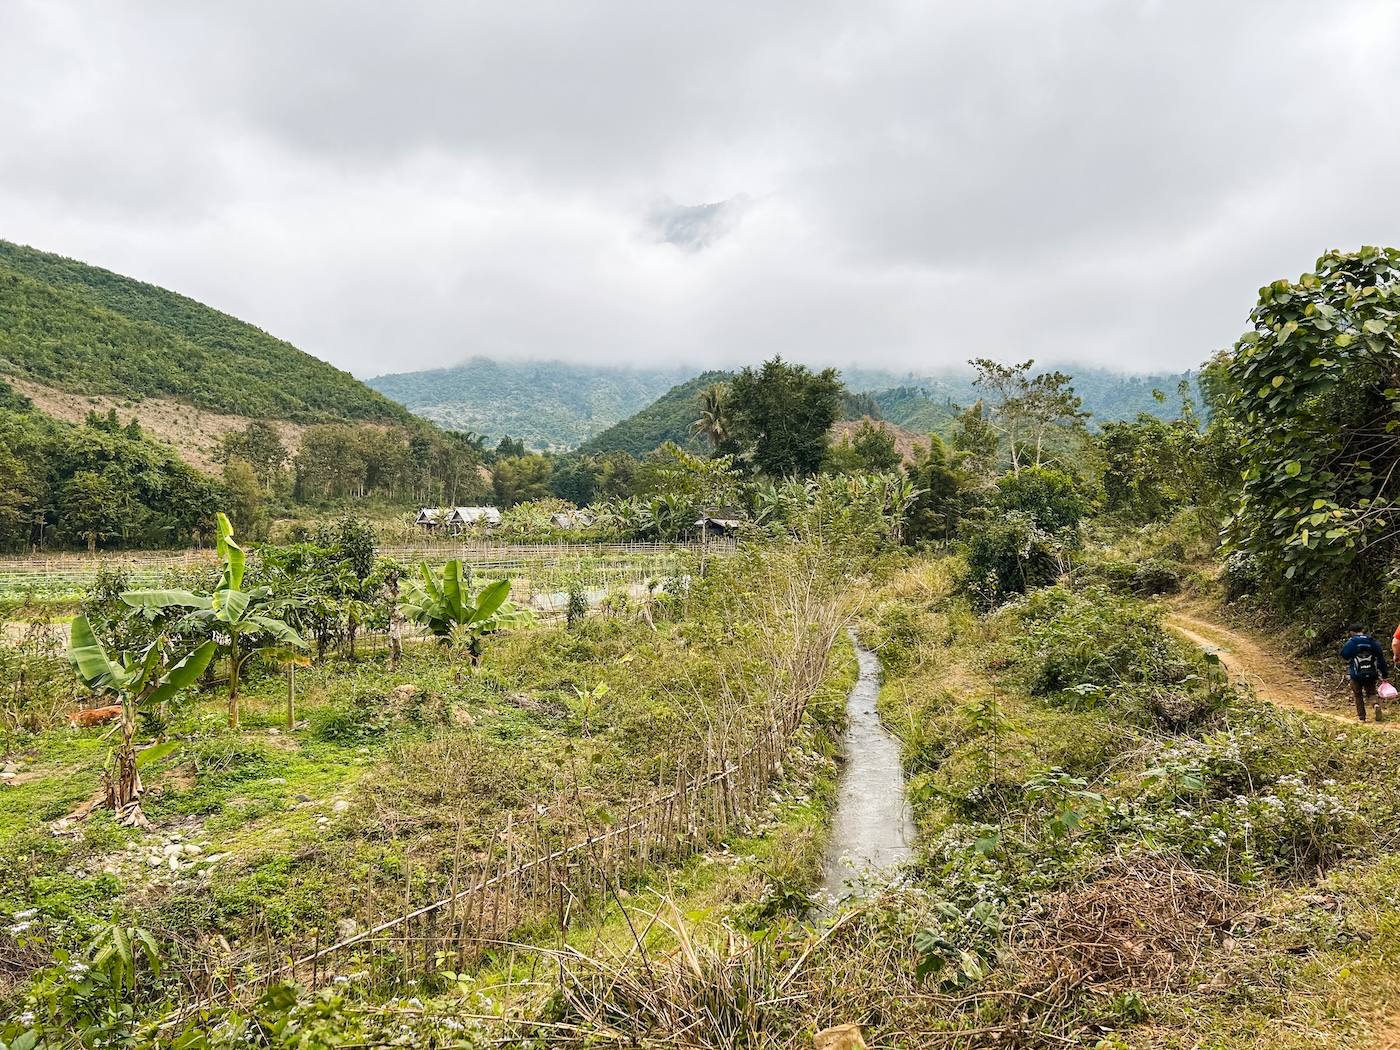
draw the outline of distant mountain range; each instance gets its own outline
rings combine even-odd
[[[577,365],[556,361],[530,362],[501,362],[478,356],[451,368],[377,376],[367,384],[416,413],[443,426],[484,435],[492,445],[503,435],[522,440],[529,449],[573,449],[649,405],[672,387],[693,375],[692,368],[646,369]]]
[[[622,449],[640,457],[668,440],[699,451],[704,446],[688,433],[696,412],[696,398],[703,387],[733,378],[732,371],[712,371],[696,376],[687,368],[645,369],[575,365],[559,361],[510,363],[477,357],[452,368],[380,376],[368,381],[373,388],[442,426],[484,434],[492,444],[506,434],[535,449],[576,449],[589,455]],[[969,372],[928,375],[850,368],[841,373],[849,391],[873,397],[883,419],[921,433],[950,434],[956,407],[970,405],[981,395]],[[1096,421],[1135,418],[1141,411],[1171,418],[1178,412],[1177,383],[1191,374],[1125,375],[1098,368],[1060,367],[1074,376],[1074,388]],[[1153,399],[1154,388],[1167,395],[1162,403]]]

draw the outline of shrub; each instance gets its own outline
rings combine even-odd
[[[381,698],[361,700],[347,705],[316,708],[308,713],[311,736],[316,740],[345,746],[359,745],[383,738],[393,719],[393,713]]]
[[[1000,520],[980,525],[969,537],[967,554],[968,576],[964,587],[986,608],[995,607],[1009,596],[1050,584],[1057,578],[1066,562],[1071,545],[1047,533],[1032,517],[1018,511],[1010,511]]]
[[[1164,556],[1151,558],[1138,565],[1132,573],[1130,584],[1134,593],[1143,596],[1147,596],[1172,593],[1176,591],[1185,575],[1185,570],[1180,564]]]
[[[1103,588],[1093,588],[1077,593],[1055,586],[1032,595],[1017,608],[1026,632],[1011,642],[1013,649],[1026,654],[1023,675],[1028,693],[1046,695],[1083,686],[1111,688],[1133,685],[1174,686],[1185,684],[1194,670],[1185,645],[1162,629],[1159,611],[1137,599],[1114,596]]]
[[[995,503],[1003,511],[1024,513],[1042,529],[1052,533],[1065,528],[1077,528],[1086,508],[1084,499],[1078,491],[1072,478],[1054,469],[1031,467],[1003,477],[997,482],[998,492]]]

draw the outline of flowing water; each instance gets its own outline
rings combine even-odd
[[[915,831],[905,793],[898,740],[880,725],[876,707],[880,686],[880,665],[876,655],[856,644],[860,675],[849,696],[847,707],[849,723],[843,745],[848,761],[839,781],[831,841],[827,850],[823,888],[833,899],[851,895],[857,888],[846,884],[866,872],[876,872],[907,859]]]

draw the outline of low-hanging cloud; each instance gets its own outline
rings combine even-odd
[[[1383,2],[1071,0],[1056,4],[717,0],[709,5],[508,3],[107,5],[37,0],[0,5],[0,235],[159,283],[227,310],[361,375],[446,364],[477,354],[708,366],[754,362],[779,351],[789,359],[929,371],[977,356],[1091,362],[1132,370],[1190,367],[1239,334],[1260,284],[1304,271],[1324,249],[1400,241],[1400,206],[1389,186],[1400,159],[1388,112],[1399,83],[1400,10]]]
[[[714,244],[734,229],[751,203],[747,195],[741,194],[729,200],[697,205],[681,205],[668,199],[654,203],[648,211],[646,221],[655,233],[656,239],[688,252],[697,252]]]

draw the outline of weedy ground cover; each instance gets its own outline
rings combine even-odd
[[[384,658],[334,659],[296,672],[302,724],[292,733],[284,727],[286,678],[270,665],[248,679],[241,730],[230,732],[220,714],[220,689],[160,713],[141,737],[165,736],[181,746],[143,768],[150,832],[117,826],[104,811],[67,824],[61,819],[93,796],[108,749],[100,730],[25,733],[7,756],[19,771],[0,794],[0,905],[11,921],[0,939],[4,994],[14,1013],[54,1024],[114,1024],[113,1004],[155,1017],[219,984],[243,982],[286,958],[441,897],[524,827],[546,847],[615,823],[628,807],[747,743],[790,710],[802,715],[783,774],[794,789],[723,825],[731,859],[684,862],[702,842],[719,843],[703,822],[678,829],[678,841],[652,868],[613,888],[633,896],[659,891],[671,867],[675,885],[749,926],[804,905],[821,851],[821,812],[833,778],[832,745],[853,663],[848,650],[832,672],[828,657],[842,622],[841,565],[799,547],[718,563],[643,618],[613,613],[492,637],[477,670],[452,645],[410,644],[396,670]],[[112,927],[146,931],[164,950],[161,973],[146,965],[136,989],[94,991],[90,970],[74,969],[93,937]],[[440,973],[483,958],[448,944],[445,957],[368,959],[369,966],[427,988],[444,984]],[[592,901],[569,916],[570,936],[626,923]],[[549,936],[549,924],[522,912],[514,937]]]
[[[872,1046],[1263,1047],[1364,1046],[1400,1000],[1396,857],[1396,746],[1390,737],[1275,708],[1229,686],[1216,664],[1163,628],[1160,609],[1124,590],[1093,584],[1040,590],[979,619],[956,594],[962,566],[947,560],[915,563],[887,578],[866,603],[861,634],[886,663],[881,715],[901,737],[922,844],[908,873],[830,922],[807,925],[778,917],[755,935],[662,908],[650,911],[675,948],[653,958],[564,954],[557,1020],[606,1037],[681,1046],[800,1046],[827,1025],[859,1022]]]

